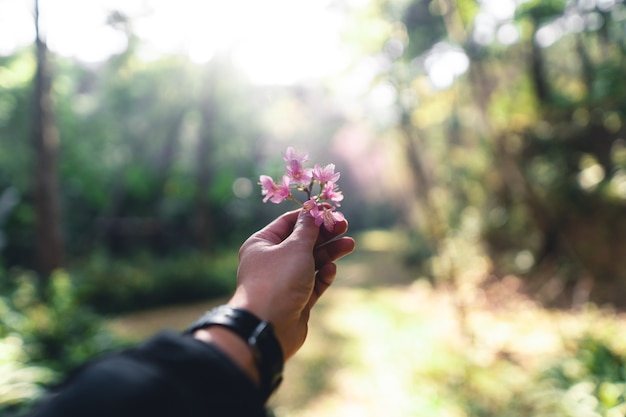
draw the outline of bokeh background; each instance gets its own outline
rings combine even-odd
[[[238,248],[245,238],[292,205],[262,203],[258,178],[261,173],[278,178],[284,170],[281,154],[289,145],[309,153],[312,163],[336,164],[345,198],[341,208],[357,241],[357,252],[340,261],[337,282],[312,319],[309,343],[287,366],[286,382],[271,404],[276,416],[626,416],[626,341],[623,337],[626,273],[626,6],[623,0],[237,0],[227,1],[101,0],[0,0],[0,413],[17,416],[70,369],[96,355],[143,340],[163,328],[182,328],[208,307],[223,301],[234,287]]]

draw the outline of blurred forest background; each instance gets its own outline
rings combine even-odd
[[[108,56],[89,60],[48,47],[46,12],[54,9],[54,2],[0,1],[0,97],[0,409],[8,415],[20,412],[61,375],[89,357],[130,343],[105,325],[110,319],[141,310],[222,297],[233,289],[238,247],[247,236],[289,207],[261,203],[258,175],[278,176],[283,171],[281,154],[288,145],[309,152],[313,163],[336,163],[345,200],[341,207],[360,246],[349,269],[387,250],[387,272],[401,265],[410,286],[452,293],[454,312],[466,341],[476,348],[482,327],[472,327],[470,310],[481,298],[504,306],[508,300],[530,300],[522,310],[543,311],[546,316],[516,316],[522,320],[549,320],[554,312],[595,312],[603,316],[601,335],[585,330],[565,342],[552,367],[539,369],[517,362],[502,348],[492,360],[498,369],[478,365],[466,345],[429,376],[449,389],[429,391],[441,403],[413,404],[395,415],[501,416],[505,415],[626,416],[626,345],[614,331],[626,302],[626,9],[623,0],[339,0],[321,2],[335,26],[308,27],[304,21],[285,21],[273,46],[283,61],[261,48],[249,68],[268,68],[273,80],[259,81],[242,66],[235,47],[212,48],[215,39],[195,39],[208,48],[200,59],[187,51],[153,52],[139,32],[142,22],[159,8],[146,1],[135,11],[112,4],[101,19],[119,47]],[[290,31],[308,31],[313,40],[334,34],[336,29],[339,52],[322,59],[334,60],[333,71],[280,81],[283,63],[303,59],[311,45],[289,45]],[[280,17],[285,9],[308,8],[304,1],[254,5]],[[506,373],[511,392],[527,396],[491,395]],[[27,42],[18,42],[10,22],[29,26]],[[16,19],[20,9],[27,10],[30,22]],[[378,301],[393,311],[394,303],[379,295]],[[182,26],[161,27],[163,33],[185,30]],[[61,13],[81,21],[81,15],[68,9]],[[502,371],[505,362],[524,372]],[[250,19],[245,8],[231,17]],[[92,52],[101,46],[86,39]],[[303,391],[314,392],[315,380]],[[414,375],[411,385],[424,383]]]

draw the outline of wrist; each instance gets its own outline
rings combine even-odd
[[[252,380],[257,382],[262,395],[266,400],[279,385],[282,380],[282,375],[284,360],[282,348],[276,337],[272,324],[267,321],[262,320],[252,313],[243,309],[227,305],[223,305],[207,312],[184,332],[205,340],[217,340],[221,345],[222,349],[226,350],[247,373],[251,376]],[[256,372],[251,372],[250,355]],[[222,328],[226,333],[212,330]],[[198,331],[212,329],[208,333]],[[233,336],[239,338],[238,342],[234,341]]]
[[[286,349],[288,345],[284,339],[285,332],[284,331],[281,320],[276,318],[276,313],[272,314],[272,309],[267,307],[266,303],[253,302],[256,300],[252,300],[244,294],[237,292],[227,303],[227,305],[237,309],[242,309],[251,313],[263,321],[271,322],[274,327],[274,333],[280,345],[282,351],[285,356],[285,360],[289,355]]]

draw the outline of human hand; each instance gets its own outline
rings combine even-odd
[[[340,237],[347,231],[348,223],[344,220],[338,221],[332,231],[316,226],[314,218],[300,210],[285,213],[245,241],[239,252],[239,264],[237,289],[228,304],[248,310],[260,318],[271,322],[283,349],[285,360],[294,355],[306,339],[310,310],[322,294],[332,283],[336,274],[335,261],[353,251],[355,246],[354,240],[349,237]]]

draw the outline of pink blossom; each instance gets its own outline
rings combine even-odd
[[[303,210],[311,215],[318,227],[324,226],[327,230],[332,231],[336,223],[345,220],[341,212],[336,211],[344,197],[335,184],[340,177],[340,173],[335,171],[335,164],[329,164],[322,166],[317,164],[312,168],[304,168],[303,164],[308,161],[308,153],[297,152],[293,147],[288,147],[282,158],[286,163],[285,174],[279,183],[274,182],[272,178],[266,175],[261,175],[260,179],[262,188],[263,202],[271,201],[275,203],[279,203],[287,199],[299,202],[291,192],[291,187],[301,192],[306,193],[308,200],[302,203]],[[313,193],[314,185],[318,185],[318,194]]]
[[[319,164],[316,164],[313,169],[313,178],[321,183],[333,182],[336,183],[340,176],[339,172],[335,173],[335,164],[329,164],[322,168]]]
[[[316,204],[308,211],[315,220],[315,225],[320,226],[323,222],[323,209],[321,208]]]
[[[310,210],[311,215],[315,220],[315,224],[318,226],[324,225],[324,226],[328,231],[332,231],[336,222],[342,221],[345,219],[344,215],[340,212],[334,211],[334,208],[321,207],[317,205]]]
[[[297,161],[300,165],[303,163],[308,161],[308,153],[302,152],[304,153],[299,153],[292,147],[288,147],[286,151],[283,155],[283,160],[289,163],[293,161]]]
[[[310,184],[312,179],[313,174],[313,170],[310,168],[303,168],[302,163],[297,159],[291,159],[288,166],[286,167],[286,171],[290,179],[291,184],[297,185],[301,185],[306,186]]]
[[[338,186],[333,182],[329,180],[324,186],[320,195],[322,199],[332,201],[334,202],[336,206],[340,206],[339,202],[343,200],[344,197],[341,191],[338,190]]]
[[[317,207],[317,202],[315,198],[310,198],[310,199],[303,203],[303,207],[304,211],[309,212],[313,209]]]
[[[272,202],[277,204],[283,201],[288,198],[291,194],[290,187],[290,180],[288,176],[283,176],[280,184],[276,184],[271,177],[265,175],[261,175],[260,180],[262,189],[262,193],[265,197],[262,202],[267,202],[268,198]]]

